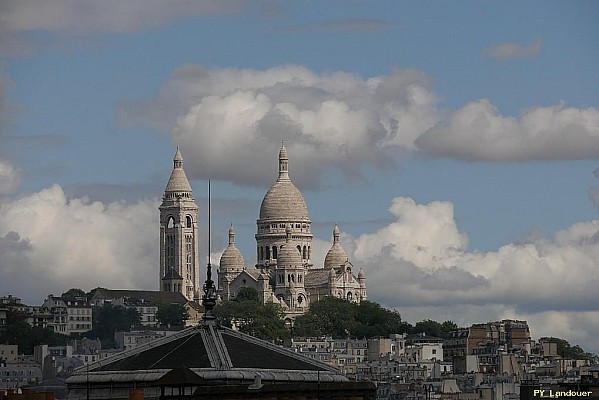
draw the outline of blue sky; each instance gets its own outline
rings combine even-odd
[[[253,263],[255,222],[262,197],[276,176],[276,155],[282,139],[289,150],[291,176],[306,198],[315,231],[315,250],[324,258],[334,223],[339,222],[344,245],[355,265],[366,270],[370,298],[397,309],[412,323],[425,318],[452,319],[462,324],[501,318],[522,318],[530,321],[534,336],[558,335],[598,352],[593,332],[599,331],[599,309],[595,303],[599,280],[595,240],[599,184],[594,174],[599,154],[599,31],[597,2],[397,2],[157,1],[79,2],[28,0],[0,2],[0,290],[39,304],[45,294],[79,286],[86,290],[99,286],[153,289],[157,284],[157,206],[168,177],[175,145],[181,145],[185,164],[205,221],[206,179],[214,179],[214,262],[225,245],[228,223],[236,224],[237,242],[249,266]],[[26,278],[33,273],[47,277],[33,283]],[[441,276],[447,287],[434,284]]]

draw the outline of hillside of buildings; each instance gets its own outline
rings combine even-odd
[[[234,300],[223,301],[214,310],[220,324],[292,349],[306,356],[335,366],[351,379],[372,380],[381,383],[382,398],[391,398],[394,391],[423,391],[422,382],[432,382],[430,390],[457,390],[464,392],[485,388],[497,392],[500,383],[503,393],[514,393],[525,382],[585,382],[596,367],[597,355],[587,353],[581,348],[562,339],[549,337],[533,340],[526,321],[504,320],[459,327],[451,321],[440,322],[427,320],[412,324],[403,320],[397,311],[385,309],[375,302],[365,301],[358,303],[331,297],[313,303],[309,311],[297,317],[293,326],[286,325],[285,313],[278,304],[261,304],[255,291],[249,289],[240,292]],[[0,371],[3,388],[18,388],[38,385],[49,379],[65,379],[79,366],[95,362],[115,354],[176,333],[186,325],[196,325],[202,318],[202,308],[177,293],[142,291],[119,291],[99,288],[87,293],[74,288],[59,296],[49,295],[40,306],[25,305],[17,297],[9,296],[0,298]],[[448,380],[452,382],[444,389],[440,383]]]

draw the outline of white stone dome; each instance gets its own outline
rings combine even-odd
[[[260,209],[260,219],[285,220],[309,220],[308,210],[304,199],[298,188],[289,180],[278,180],[267,192],[262,202]]]
[[[291,240],[291,228],[287,225],[286,232],[286,244],[282,245],[277,259],[277,268],[290,267],[295,267],[303,265],[301,256],[299,251],[292,245]]]
[[[187,178],[182,166],[183,160],[180,151],[178,146],[173,160],[174,166],[166,187],[165,192],[191,192],[192,189]]]
[[[325,268],[336,268],[340,266],[345,264],[348,259],[347,255],[339,243],[339,237],[340,233],[339,229],[336,224],[333,230],[333,244],[327,253],[325,258],[324,265]]]
[[[240,252],[236,246],[235,247],[234,238],[235,233],[232,224],[229,230],[229,244],[221,256],[220,263],[220,269],[223,270],[231,269],[236,270],[242,270],[244,266],[244,260]]]
[[[300,191],[293,183],[290,179],[288,173],[288,161],[287,150],[283,144],[279,154],[279,176],[274,184],[265,195],[260,208],[260,219],[281,220],[291,220],[295,221],[304,220],[309,220],[308,208]]]

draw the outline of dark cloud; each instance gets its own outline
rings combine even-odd
[[[489,286],[489,281],[482,276],[476,276],[455,266],[443,267],[435,269],[430,273],[423,273],[419,283],[421,288],[424,290],[451,291],[463,291],[484,288]]]

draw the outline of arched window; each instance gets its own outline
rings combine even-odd
[[[187,215],[186,218],[186,226],[187,228],[191,228],[192,226],[192,220],[191,216]]]
[[[262,247],[260,247],[260,260],[264,260],[264,248]]]
[[[277,259],[278,254],[277,252],[277,248],[278,247],[274,246],[272,248],[272,257],[273,259]]]
[[[174,217],[170,216],[169,215],[167,222],[167,228],[174,228],[175,224],[175,220]]]
[[[349,292],[347,294],[347,299],[348,301],[352,301],[352,294],[353,293]]]
[[[166,249],[165,247],[166,265],[168,269],[173,268],[175,264],[175,235],[171,233],[166,235]]]
[[[292,275],[288,274],[288,282],[291,282],[291,276]]]
[[[271,247],[267,246],[266,245],[265,252],[266,259],[270,260],[270,248]]]
[[[304,244],[302,258],[305,259],[307,259],[307,248]]]
[[[301,254],[301,246],[299,245],[297,245],[297,249],[299,254]]]

